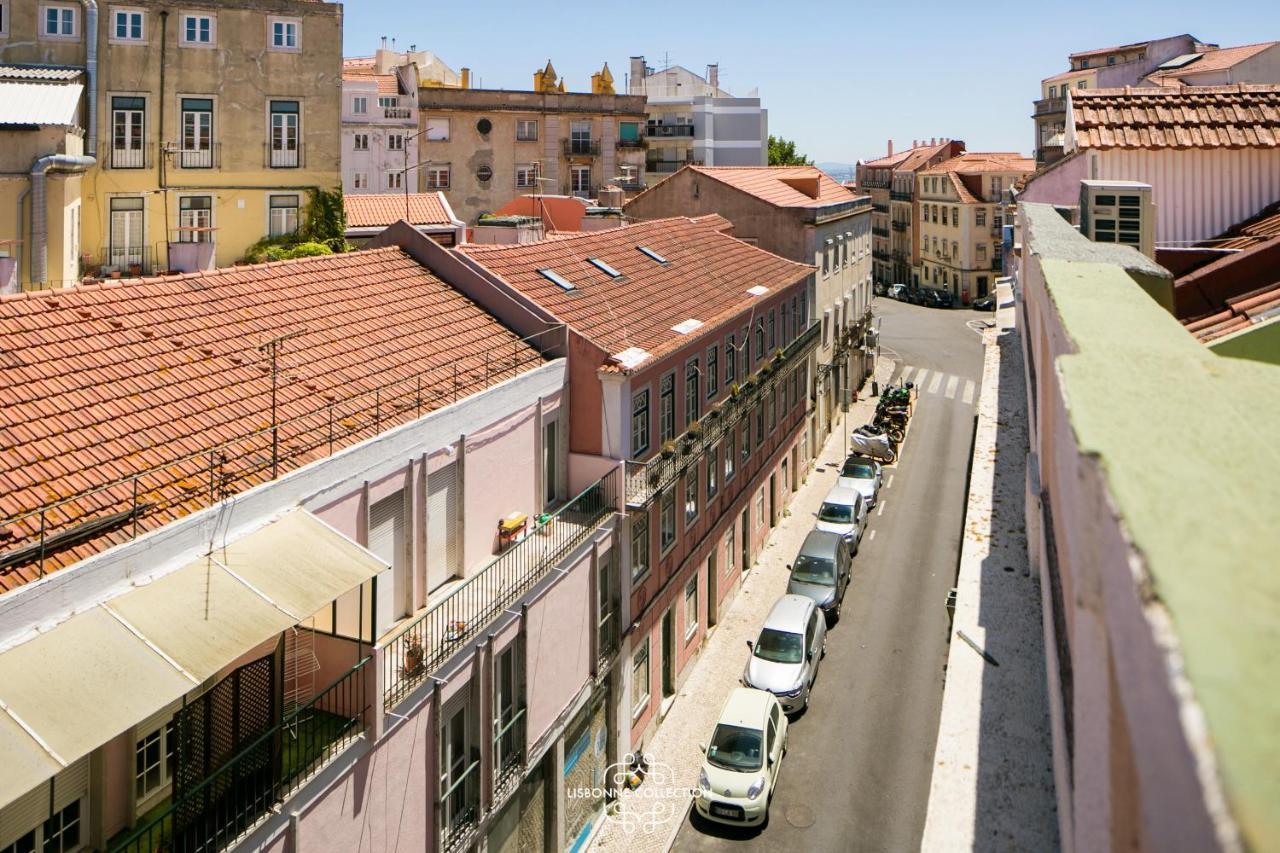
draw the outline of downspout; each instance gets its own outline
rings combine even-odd
[[[18,239],[14,244],[15,268],[17,279],[17,286],[21,291],[22,271],[22,232],[24,221],[23,212],[25,200],[31,191],[29,185],[18,194],[15,225],[16,235]]]
[[[98,70],[98,12],[96,0],[79,0],[85,9],[86,65],[86,89],[88,125],[87,152],[90,156],[96,156],[97,148]]]
[[[30,270],[30,279],[33,286],[45,282],[47,273],[47,221],[46,178],[49,171],[81,175],[97,164],[94,157],[83,155],[54,154],[37,159],[31,169],[31,198],[32,214]]]

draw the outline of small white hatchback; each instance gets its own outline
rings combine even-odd
[[[786,748],[788,721],[777,698],[769,692],[740,686],[733,690],[723,708],[712,734],[710,743],[701,745],[704,757],[695,804],[699,815],[712,821],[739,826],[758,826],[767,821],[768,810]]]

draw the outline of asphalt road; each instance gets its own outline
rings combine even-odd
[[[991,317],[968,309],[947,311],[877,299],[874,312],[881,317],[881,353],[898,361],[895,382],[905,366],[929,369],[898,465],[886,468],[881,500],[854,563],[854,575],[839,622],[829,633],[828,654],[821,667],[809,709],[791,722],[788,751],[765,829],[750,832],[711,825],[692,814],[678,834],[675,851],[755,850],[770,851],[906,851],[919,849],[925,820],[947,652],[946,594],[953,584],[959,553],[976,396],[982,365],[981,338],[966,323]]]

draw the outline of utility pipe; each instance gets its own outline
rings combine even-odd
[[[87,102],[88,136],[86,145],[89,156],[97,155],[98,128],[97,118],[98,104],[98,10],[96,0],[80,0],[85,10],[86,67],[86,98]]]
[[[70,174],[82,174],[97,164],[94,156],[54,154],[37,159],[31,169],[31,195],[32,215],[30,269],[30,279],[33,286],[45,282],[47,273],[47,215],[46,186],[47,174],[51,171]]]

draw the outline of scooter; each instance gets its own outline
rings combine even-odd
[[[882,430],[878,429],[868,423],[852,431],[850,435],[850,449],[852,453],[868,456],[882,462],[891,463],[895,462],[897,458],[896,442],[891,435]]]

